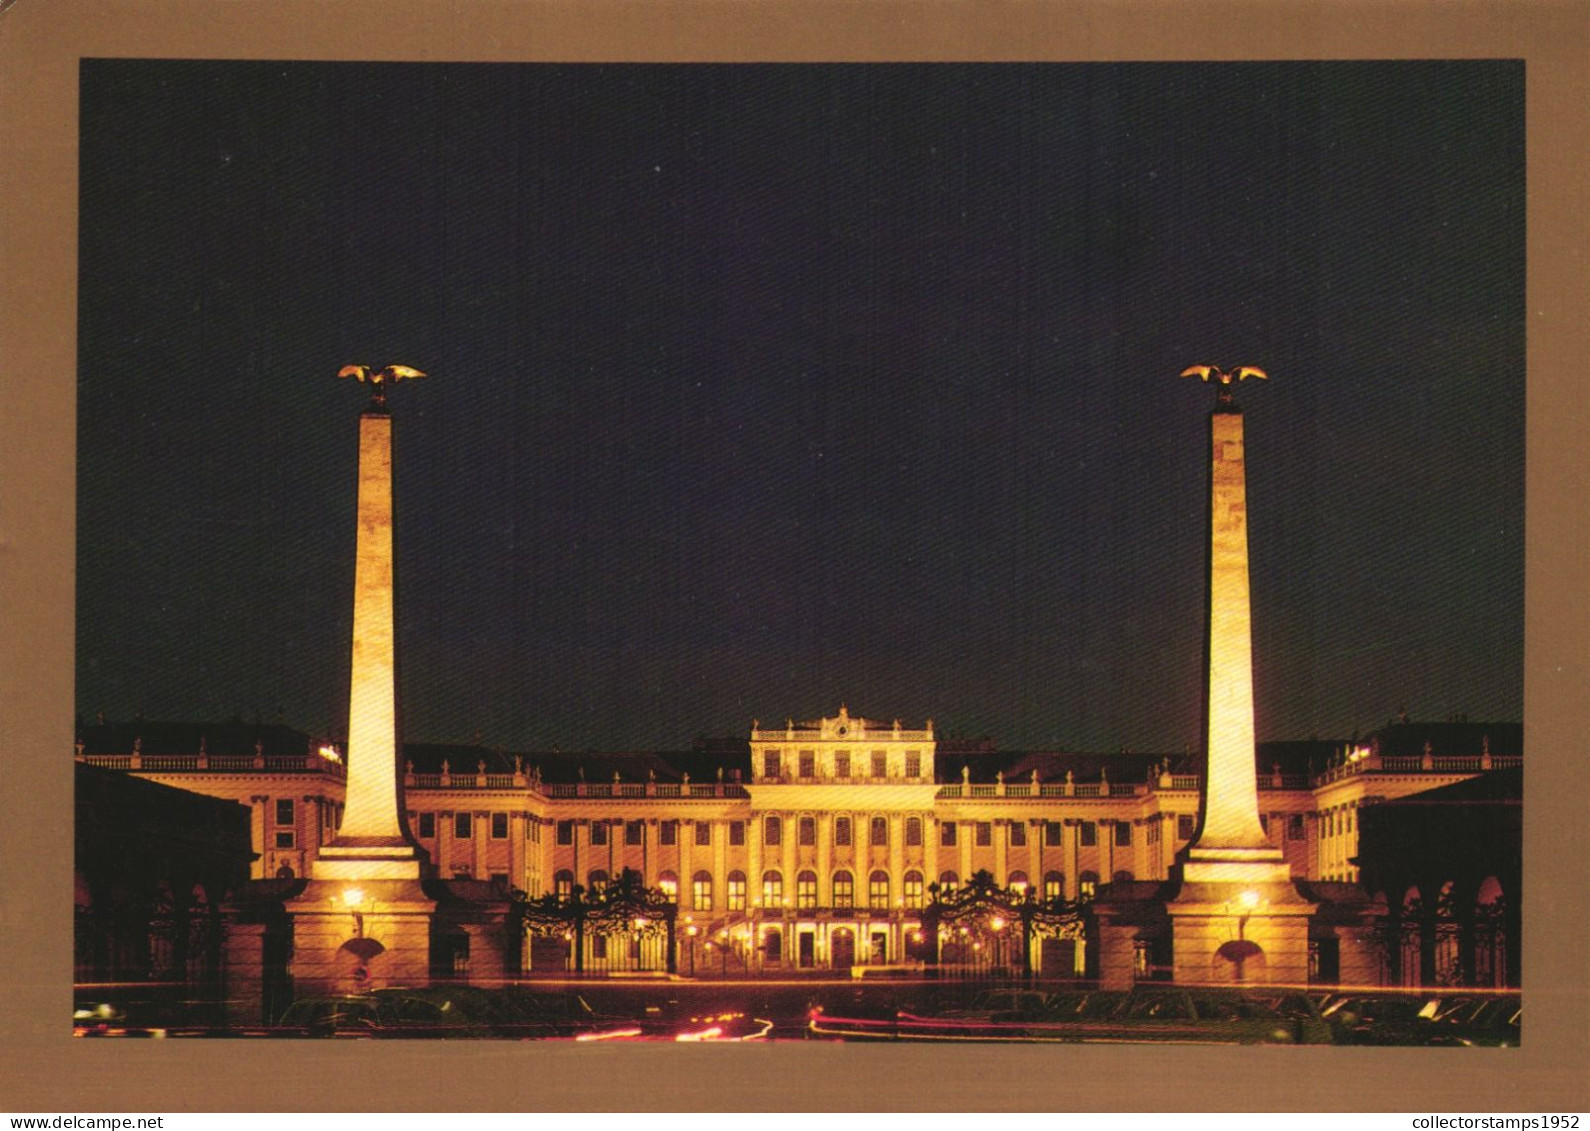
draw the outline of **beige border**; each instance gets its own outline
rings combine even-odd
[[[1227,0],[1223,2],[836,2],[832,0],[505,2],[178,0],[19,0],[0,17],[0,210],[0,390],[0,659],[6,807],[0,825],[0,1108],[54,1113],[249,1110],[889,1109],[1555,1111],[1590,1109],[1586,1020],[1587,825],[1575,772],[1586,733],[1586,532],[1582,515],[1590,458],[1577,391],[1587,349],[1584,205],[1589,21],[1586,3]],[[1523,1051],[925,1048],[802,1045],[743,1049],[563,1048],[529,1045],[340,1046],[237,1043],[75,1042],[66,1037],[70,976],[70,775],[73,613],[76,60],[91,55],[157,57],[547,60],[910,60],[1522,57],[1528,60],[1530,320],[1526,718],[1530,756],[1526,876],[1527,1047]]]

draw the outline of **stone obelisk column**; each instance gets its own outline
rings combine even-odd
[[[366,367],[348,367],[374,384],[374,400],[360,418],[354,606],[345,810],[338,831],[320,853],[311,872],[315,879],[419,879],[420,858],[401,825],[397,740],[392,467],[392,420],[385,402],[385,380],[422,374],[396,366],[372,376]]]
[[[1202,815],[1198,831],[1179,862],[1180,889],[1165,909],[1171,918],[1173,972],[1177,983],[1308,983],[1308,928],[1314,905],[1297,892],[1281,848],[1272,844],[1259,819],[1256,773],[1246,482],[1243,415],[1232,394],[1233,382],[1266,374],[1247,366],[1228,374],[1212,367],[1197,367],[1182,374],[1218,381],[1219,396],[1209,421],[1208,600],[1206,635],[1206,764],[1202,782]]]
[[[398,766],[392,467],[392,421],[386,407],[385,384],[423,373],[394,365],[374,374],[367,366],[349,366],[339,376],[355,376],[374,385],[373,400],[360,419],[356,551],[347,782],[343,820],[331,840],[320,849],[303,890],[285,903],[293,928],[293,978],[299,993],[347,993],[389,985],[424,985],[430,977],[432,923],[437,904],[421,883],[428,878],[428,863],[405,834]]]
[[[1208,594],[1206,636],[1205,773],[1203,777],[1202,822],[1186,858],[1196,877],[1203,863],[1259,865],[1240,870],[1253,880],[1278,878],[1272,866],[1283,858],[1280,849],[1273,847],[1259,820],[1256,777],[1247,511],[1243,413],[1225,383],[1211,416],[1209,437]],[[1237,878],[1233,868],[1219,869],[1221,878]]]

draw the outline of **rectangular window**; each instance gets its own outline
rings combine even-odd
[[[764,828],[764,845],[769,846],[779,846],[782,842],[782,823],[780,818],[776,816],[765,817]]]
[[[455,828],[454,833],[455,839],[470,839],[472,835],[472,814],[467,812],[459,812],[454,815]]]
[[[1305,840],[1304,819],[1301,814],[1294,814],[1289,817],[1287,835],[1289,840]]]
[[[834,754],[835,776],[842,779],[847,779],[851,776],[850,755],[848,751],[839,751]]]
[[[275,847],[279,849],[290,849],[295,847],[295,834],[293,830],[280,830],[275,833]]]
[[[608,955],[607,936],[600,934],[591,935],[592,958],[600,960],[605,960]]]
[[[916,847],[921,845],[923,840],[922,821],[921,817],[911,816],[906,819],[905,828],[905,842],[908,847]]]
[[[1025,847],[1027,843],[1027,830],[1025,822],[1019,821],[1012,821],[1009,827],[1009,842],[1012,847]]]
[[[988,847],[992,844],[991,822],[976,822],[975,827],[975,843],[977,847]]]
[[[815,826],[815,818],[807,816],[799,818],[798,833],[799,845],[804,846],[814,846],[816,841]]]
[[[941,839],[941,844],[945,846],[955,846],[957,842],[957,823],[953,821],[944,821],[940,823]]]
[[[905,754],[905,775],[909,778],[915,779],[921,776],[921,756],[919,752],[911,751]]]
[[[871,756],[872,776],[876,778],[883,778],[887,776],[887,754],[883,751],[874,751]]]
[[[1132,842],[1132,825],[1125,821],[1117,821],[1114,827],[1114,842],[1116,846],[1130,846]]]
[[[834,832],[834,842],[836,846],[850,846],[852,842],[852,822],[850,817],[842,816],[835,819]]]
[[[886,846],[888,842],[888,836],[887,819],[882,817],[873,817],[870,826],[871,833],[869,842],[873,847]]]
[[[729,846],[743,846],[745,842],[745,822],[741,821],[729,821]]]
[[[815,755],[813,751],[804,750],[799,752],[799,773],[801,778],[808,779],[815,777]]]
[[[703,874],[697,874],[692,883],[693,906],[696,911],[712,911],[712,890],[710,877]]]
[[[666,846],[676,845],[678,841],[678,834],[679,822],[675,820],[663,820],[659,826],[659,844]]]
[[[700,846],[706,846],[711,844],[711,822],[704,820],[696,820],[695,825],[695,845]]]
[[[764,753],[764,777],[772,779],[779,779],[781,772],[781,762],[779,750],[769,750]]]
[[[434,838],[436,834],[435,823],[435,815],[432,811],[418,814],[418,836],[427,839]]]
[[[491,815],[491,839],[504,839],[508,838],[509,822],[509,817],[507,813],[494,811]]]
[[[596,820],[591,823],[589,843],[596,846],[606,846],[609,841],[609,829],[605,820]]]
[[[1090,821],[1084,821],[1081,825],[1080,843],[1084,846],[1094,846],[1097,842],[1097,831],[1095,823]]]
[[[1045,821],[1044,826],[1044,846],[1049,847],[1060,847],[1063,842],[1062,838],[1063,830],[1062,822],[1056,821]]]
[[[574,834],[575,824],[573,820],[559,820],[556,826],[556,843],[561,846],[568,846],[574,844]]]
[[[1191,814],[1178,814],[1177,819],[1177,837],[1182,840],[1191,840],[1195,830],[1195,817]]]
[[[275,801],[275,824],[282,826],[291,826],[295,824],[295,805],[293,799]]]
[[[625,845],[641,845],[643,840],[643,823],[639,821],[627,821],[625,825]]]

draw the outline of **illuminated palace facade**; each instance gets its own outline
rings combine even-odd
[[[1088,900],[1110,883],[1163,880],[1198,826],[1199,783],[1191,755],[1007,753],[984,743],[940,741],[933,729],[853,716],[842,706],[833,717],[772,727],[753,724],[748,740],[676,754],[513,754],[476,745],[407,745],[402,780],[408,831],[441,878],[481,880],[536,896],[601,888],[629,868],[677,900],[678,972],[689,975],[774,974],[912,964],[921,956],[921,913],[934,885],[954,889],[979,872],[1043,899]],[[1262,824],[1297,879],[1322,885],[1358,883],[1361,813],[1388,802],[1411,800],[1522,765],[1520,725],[1401,721],[1356,741],[1260,743],[1258,781]],[[342,814],[346,773],[337,747],[282,726],[139,723],[84,726],[77,745],[77,760],[244,805],[250,809],[254,879],[304,877]],[[1462,869],[1462,853],[1434,851],[1421,872],[1394,873],[1405,890],[1374,892],[1403,923],[1447,915],[1456,927],[1517,907],[1517,876],[1512,863]],[[660,944],[637,937],[609,954],[610,939],[588,938],[584,969],[662,969]],[[1455,958],[1428,944],[1387,972],[1388,981],[1442,981]],[[1030,964],[1048,976],[1073,977],[1086,972],[1082,947],[1048,938]],[[527,940],[520,968],[549,973],[574,967],[567,942]],[[1507,982],[1509,962],[1494,955],[1467,963],[1491,983]],[[992,960],[1015,965],[1009,950]]]

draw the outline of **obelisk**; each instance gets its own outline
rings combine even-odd
[[[345,809],[340,826],[313,864],[311,874],[317,880],[419,879],[421,867],[420,855],[405,835],[401,820],[398,761],[392,468],[392,420],[386,402],[386,383],[425,375],[402,365],[375,372],[364,366],[348,366],[338,376],[354,376],[373,385],[372,402],[360,416],[354,606]]]
[[[1281,850],[1272,844],[1259,819],[1256,773],[1244,423],[1243,412],[1232,394],[1232,380],[1265,376],[1260,370],[1243,366],[1230,375],[1207,366],[1188,373],[1208,368],[1219,383],[1217,402],[1209,417],[1209,466],[1205,718],[1206,767],[1202,782],[1202,821],[1185,857],[1184,879],[1255,880],[1289,879]]]
[[[1201,821],[1179,859],[1176,894],[1165,906],[1171,922],[1173,977],[1177,983],[1261,983],[1308,984],[1310,919],[1317,906],[1298,892],[1282,849],[1271,841],[1259,818],[1254,725],[1253,670],[1243,413],[1231,391],[1234,383],[1250,377],[1265,378],[1263,371],[1247,366],[1228,372],[1200,365],[1182,373],[1218,383],[1218,397],[1209,421],[1209,466],[1205,714],[1206,765],[1201,784]]]

